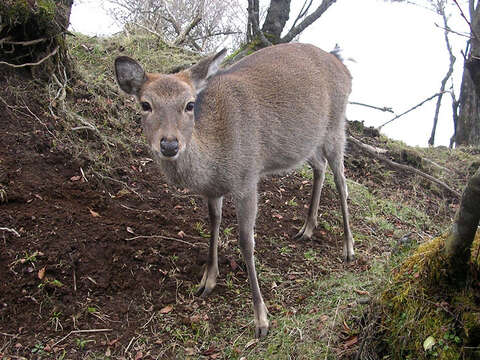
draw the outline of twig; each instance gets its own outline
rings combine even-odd
[[[71,331],[65,336],[56,342],[50,347],[54,348],[57,345],[62,342],[66,339],[73,334],[83,333],[87,333],[106,332],[113,331],[113,329],[89,329],[85,330],[75,330]]]
[[[472,26],[472,25],[466,17],[462,9],[458,3],[457,0],[453,0],[456,5],[457,6],[459,10],[461,15],[467,23],[468,24],[471,31],[471,32],[478,41],[480,41],[480,38],[476,33]]]
[[[56,54],[59,48],[59,46],[57,46],[52,52],[40,60],[34,63],[26,63],[17,65],[2,61],[0,61],[0,65],[5,65],[16,68],[20,68],[28,66],[35,66],[39,65],[52,56]]]
[[[94,172],[96,175],[103,179],[112,180],[110,181],[116,182],[121,184],[136,195],[141,199],[143,200],[144,199],[143,196],[136,191],[125,183],[125,182],[115,179],[97,172]]]
[[[159,238],[161,239],[174,241],[178,242],[191,246],[191,247],[204,246],[208,247],[208,245],[203,243],[195,243],[197,244],[192,243],[179,239],[165,236],[161,235],[149,235],[151,236],[144,235],[140,235],[130,238],[126,238],[125,241],[130,241],[138,239],[144,239]]]
[[[356,102],[351,101],[349,104],[362,106],[375,109],[380,111],[385,112],[395,113],[391,107],[379,107],[367,104]]]
[[[1,227],[0,226],[0,231],[7,231],[13,233],[15,236],[20,237],[20,234],[15,230],[11,228]]]
[[[406,111],[396,116],[390,120],[381,125],[376,129],[381,130],[382,127],[390,123],[404,115],[416,109],[421,106],[425,103],[446,92],[448,92],[449,91],[445,91],[443,92],[437,93],[419,103]]]
[[[402,164],[397,163],[381,155],[374,151],[369,147],[362,142],[355,138],[348,136],[347,140],[355,145],[364,150],[375,158],[384,162],[395,168],[415,173],[416,174],[429,180],[446,189],[455,195],[459,198],[461,197],[461,194],[449,186],[445,183],[432,176],[421,171],[413,167]]]
[[[457,35],[471,39],[471,38],[468,34],[464,34],[453,30],[448,27],[448,28],[443,27],[435,23],[434,25],[440,29],[450,32]]]

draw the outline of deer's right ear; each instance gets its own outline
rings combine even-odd
[[[115,59],[115,72],[117,81],[121,89],[128,94],[138,96],[139,90],[146,80],[146,75],[141,65],[134,60],[126,56],[122,56]]]

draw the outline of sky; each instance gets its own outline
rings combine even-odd
[[[433,12],[420,7],[403,3],[392,3],[381,0],[338,0],[319,19],[302,33],[299,41],[313,44],[329,52],[338,43],[343,50],[343,57],[347,59],[346,64],[353,76],[353,90],[349,100],[381,107],[391,107],[398,115],[439,91],[441,81],[448,69],[449,57],[445,44],[443,30],[434,25],[443,23],[442,18]],[[431,132],[435,108],[435,99],[382,128],[382,133],[394,139],[401,140],[412,146],[426,146]],[[83,0],[74,4],[71,16],[71,29],[89,35],[105,36],[122,30],[100,5],[103,1]],[[450,94],[446,93],[442,102],[437,130],[435,145],[448,145],[453,131],[453,126]],[[362,120],[368,126],[377,127],[396,115],[350,104],[347,109],[347,119],[352,120]],[[451,33],[450,38],[454,54],[457,58],[454,74],[455,91],[458,97],[463,69],[463,58],[460,51],[465,49],[466,38]],[[459,16],[458,9],[451,7],[450,27],[457,32],[468,32],[468,24]],[[292,0],[292,8],[303,4],[303,0]]]

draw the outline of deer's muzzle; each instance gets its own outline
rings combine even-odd
[[[179,148],[179,144],[177,139],[169,140],[166,138],[162,138],[160,142],[160,149],[162,154],[167,157],[171,157],[175,156],[178,152]]]

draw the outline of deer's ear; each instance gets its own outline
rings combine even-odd
[[[189,74],[197,94],[206,86],[208,79],[217,73],[219,69],[220,64],[224,59],[226,55],[226,49],[222,49],[220,52],[201,61],[187,70],[186,70]]]
[[[121,89],[128,94],[138,96],[140,88],[146,80],[146,75],[141,65],[134,60],[126,56],[122,56],[115,59],[115,72],[117,81]]]

